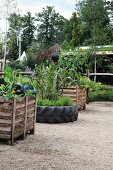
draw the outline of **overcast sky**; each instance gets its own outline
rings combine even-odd
[[[59,13],[63,16],[69,20],[72,15],[72,14],[75,10],[75,4],[77,0],[16,0],[20,15],[25,14],[29,11],[33,14],[38,13],[42,11],[42,7],[43,8],[47,6],[54,6],[55,11]],[[5,32],[6,25],[6,21],[4,19],[0,19],[0,32]],[[3,8],[2,4],[6,3],[5,2],[5,0],[0,0],[0,10],[4,9]]]
[[[76,0],[19,0],[17,1],[18,5],[19,9],[20,9],[20,13],[27,13],[25,12],[30,11],[35,14],[36,13],[41,12],[43,7],[50,6],[54,6],[56,11],[57,12],[64,16],[65,18],[69,19],[74,11],[75,7],[75,4]]]

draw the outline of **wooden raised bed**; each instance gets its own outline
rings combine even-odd
[[[63,96],[67,96],[71,97],[72,101],[77,105],[79,105],[77,106],[81,109],[79,110],[83,109],[86,109],[86,89],[84,88],[83,90],[81,87],[77,86],[69,86],[65,88],[63,88]]]
[[[32,133],[30,134],[34,134],[34,133],[36,118],[36,97],[31,96],[29,97],[28,96],[18,99],[8,100],[7,102],[1,103],[0,104],[0,138],[3,139],[7,139],[11,141],[11,145],[15,144],[14,143],[14,139],[21,136],[23,137],[23,140],[28,132]]]

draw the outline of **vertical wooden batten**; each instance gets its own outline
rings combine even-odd
[[[12,125],[11,130],[12,128],[11,133],[11,145],[14,145],[14,140],[15,126],[15,121],[16,107],[16,99],[13,99],[13,106],[12,119]]]

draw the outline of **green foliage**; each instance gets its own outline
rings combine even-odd
[[[42,99],[38,99],[37,104],[39,106],[72,106],[73,104],[72,100],[68,97],[62,96],[60,97],[56,100]]]
[[[79,29],[80,31],[79,26],[79,21],[77,15],[77,14],[75,11],[72,15],[71,19],[70,20],[71,34],[71,38],[70,43],[73,47],[81,45],[80,44],[80,33]]]
[[[107,47],[102,46],[102,47],[95,49],[98,51],[113,51],[113,46],[112,45]]]
[[[68,43],[65,39],[64,41],[61,45],[61,47],[63,50],[70,51],[68,50],[72,49],[72,47],[69,42]]]
[[[19,55],[19,49],[18,51],[17,41],[15,33],[11,33],[10,38],[8,42],[8,46],[9,50],[7,57],[8,60],[12,61],[13,60],[17,60]]]
[[[27,60],[25,61],[25,65],[32,69],[32,71],[35,67],[36,63],[36,58],[31,54],[30,53],[27,57]]]
[[[17,59],[19,55],[17,43],[17,39],[16,34],[14,30],[19,30],[19,28],[22,28],[22,19],[21,15],[17,15],[16,13],[12,13],[12,15],[11,13],[8,19],[9,23],[8,38],[9,38],[8,45],[9,52],[7,58],[7,59],[11,60],[15,60]]]
[[[16,69],[19,70],[17,69],[25,70],[25,64],[23,63],[19,63],[21,62],[13,60],[11,61],[10,61],[7,65],[13,69],[16,70]]]
[[[85,73],[85,70],[90,68],[90,63],[87,61],[89,61],[90,51],[84,51],[80,49],[81,50],[76,50],[65,52],[67,51],[62,51],[60,60],[59,62],[62,68],[67,70],[67,77],[71,77],[75,80],[78,74],[82,75],[82,73]]]
[[[57,81],[57,70],[54,64],[50,64],[52,65],[49,65],[49,67],[45,67],[44,65],[39,65],[41,66],[36,67],[36,71],[37,77],[35,81],[34,79],[35,83],[35,87],[38,89],[38,93],[39,97],[44,98],[50,99],[57,98],[57,86],[56,88],[57,84],[56,85]]]
[[[78,52],[74,51],[76,52],[69,52],[63,53],[63,54],[60,59],[59,64],[57,65],[53,63],[49,64],[48,62],[47,66],[45,63],[36,67],[36,75],[37,75],[34,81],[34,83],[37,90],[38,88],[38,97],[42,99],[48,99],[50,100],[57,99],[60,94],[61,96],[61,89],[69,85],[78,85],[84,88],[98,89],[102,88],[102,85],[99,83],[95,83],[86,77],[84,76],[82,76],[83,66],[84,64],[84,68],[88,67],[87,63],[85,63],[87,58],[87,53],[84,53],[80,51]]]
[[[9,37],[8,46],[9,50],[8,57],[6,57],[10,60],[16,60],[18,58],[19,54],[19,50],[17,44],[17,39],[16,34],[18,34],[18,30],[19,32],[22,28],[26,28],[23,32],[23,33],[21,37],[22,40],[21,45],[21,52],[26,51],[35,39],[34,36],[34,32],[36,28],[35,29],[34,20],[34,16],[33,18],[30,12],[27,13],[27,14],[23,16],[19,15],[18,15],[15,13],[11,14],[9,18],[8,17],[9,23],[9,30],[8,39]]]
[[[34,81],[35,86],[38,90],[38,94],[39,98],[46,99],[57,99],[60,94],[60,89],[62,89],[65,85],[66,87],[67,80],[68,82],[68,77],[66,77],[67,71],[64,67],[64,69],[53,63],[49,64],[49,66],[45,66],[45,64],[40,65],[36,67],[36,75],[37,75],[35,80]]]
[[[90,102],[97,101],[113,101],[113,88],[106,88],[108,89],[104,89],[95,91],[91,91],[90,94],[89,100]]]
[[[96,1],[91,0],[87,0],[85,1],[81,1],[83,2],[79,3],[79,14],[81,22],[80,31],[82,32],[81,37],[83,37],[83,41],[82,43],[92,45],[99,45],[110,44],[108,43],[112,42],[112,30],[110,24],[110,20],[108,14],[108,12],[106,6],[107,2],[106,2],[102,0],[94,0]],[[83,33],[83,36],[82,35]]]
[[[88,78],[84,76],[79,76],[78,81],[78,85],[82,88],[87,88],[95,90],[98,90],[103,88],[103,85],[101,83],[97,83],[93,81],[92,81]]]
[[[53,5],[52,7],[50,6],[45,7],[47,8],[43,8],[43,11],[37,14],[37,21],[39,21],[37,32],[38,34],[38,42],[40,46],[40,50],[41,48],[42,50],[48,48],[57,43],[61,44],[64,41],[62,31],[63,33],[63,28],[65,24],[68,21],[65,18],[55,11]]]
[[[23,28],[27,28],[23,31],[22,40],[22,51],[27,51],[27,49],[31,46],[35,39],[34,34],[34,33],[36,29],[35,24],[34,23],[35,19],[29,11],[27,14],[22,17]]]
[[[27,83],[31,84],[31,80],[27,77],[22,77],[24,76],[19,75],[19,70],[15,70],[14,72],[11,68],[12,67],[6,67],[4,70],[4,80],[5,84],[1,84],[0,87],[0,96],[2,96],[8,99],[11,98],[18,98],[19,96],[15,94],[13,88],[13,84],[20,83],[22,84]],[[25,95],[28,96],[26,95],[30,95],[32,94],[28,91],[26,91]]]
[[[73,104],[73,100],[72,102],[71,98],[65,96],[61,96],[61,98],[60,96],[56,102],[55,101],[56,106],[72,106]]]

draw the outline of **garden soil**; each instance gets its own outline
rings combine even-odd
[[[72,123],[54,124],[47,124],[37,123],[36,128],[35,135],[27,135],[25,140],[17,140],[14,146],[9,146],[5,141],[0,141],[0,170],[113,170],[113,103],[109,102],[94,102],[87,105],[86,111],[80,111],[79,116],[77,121]]]

